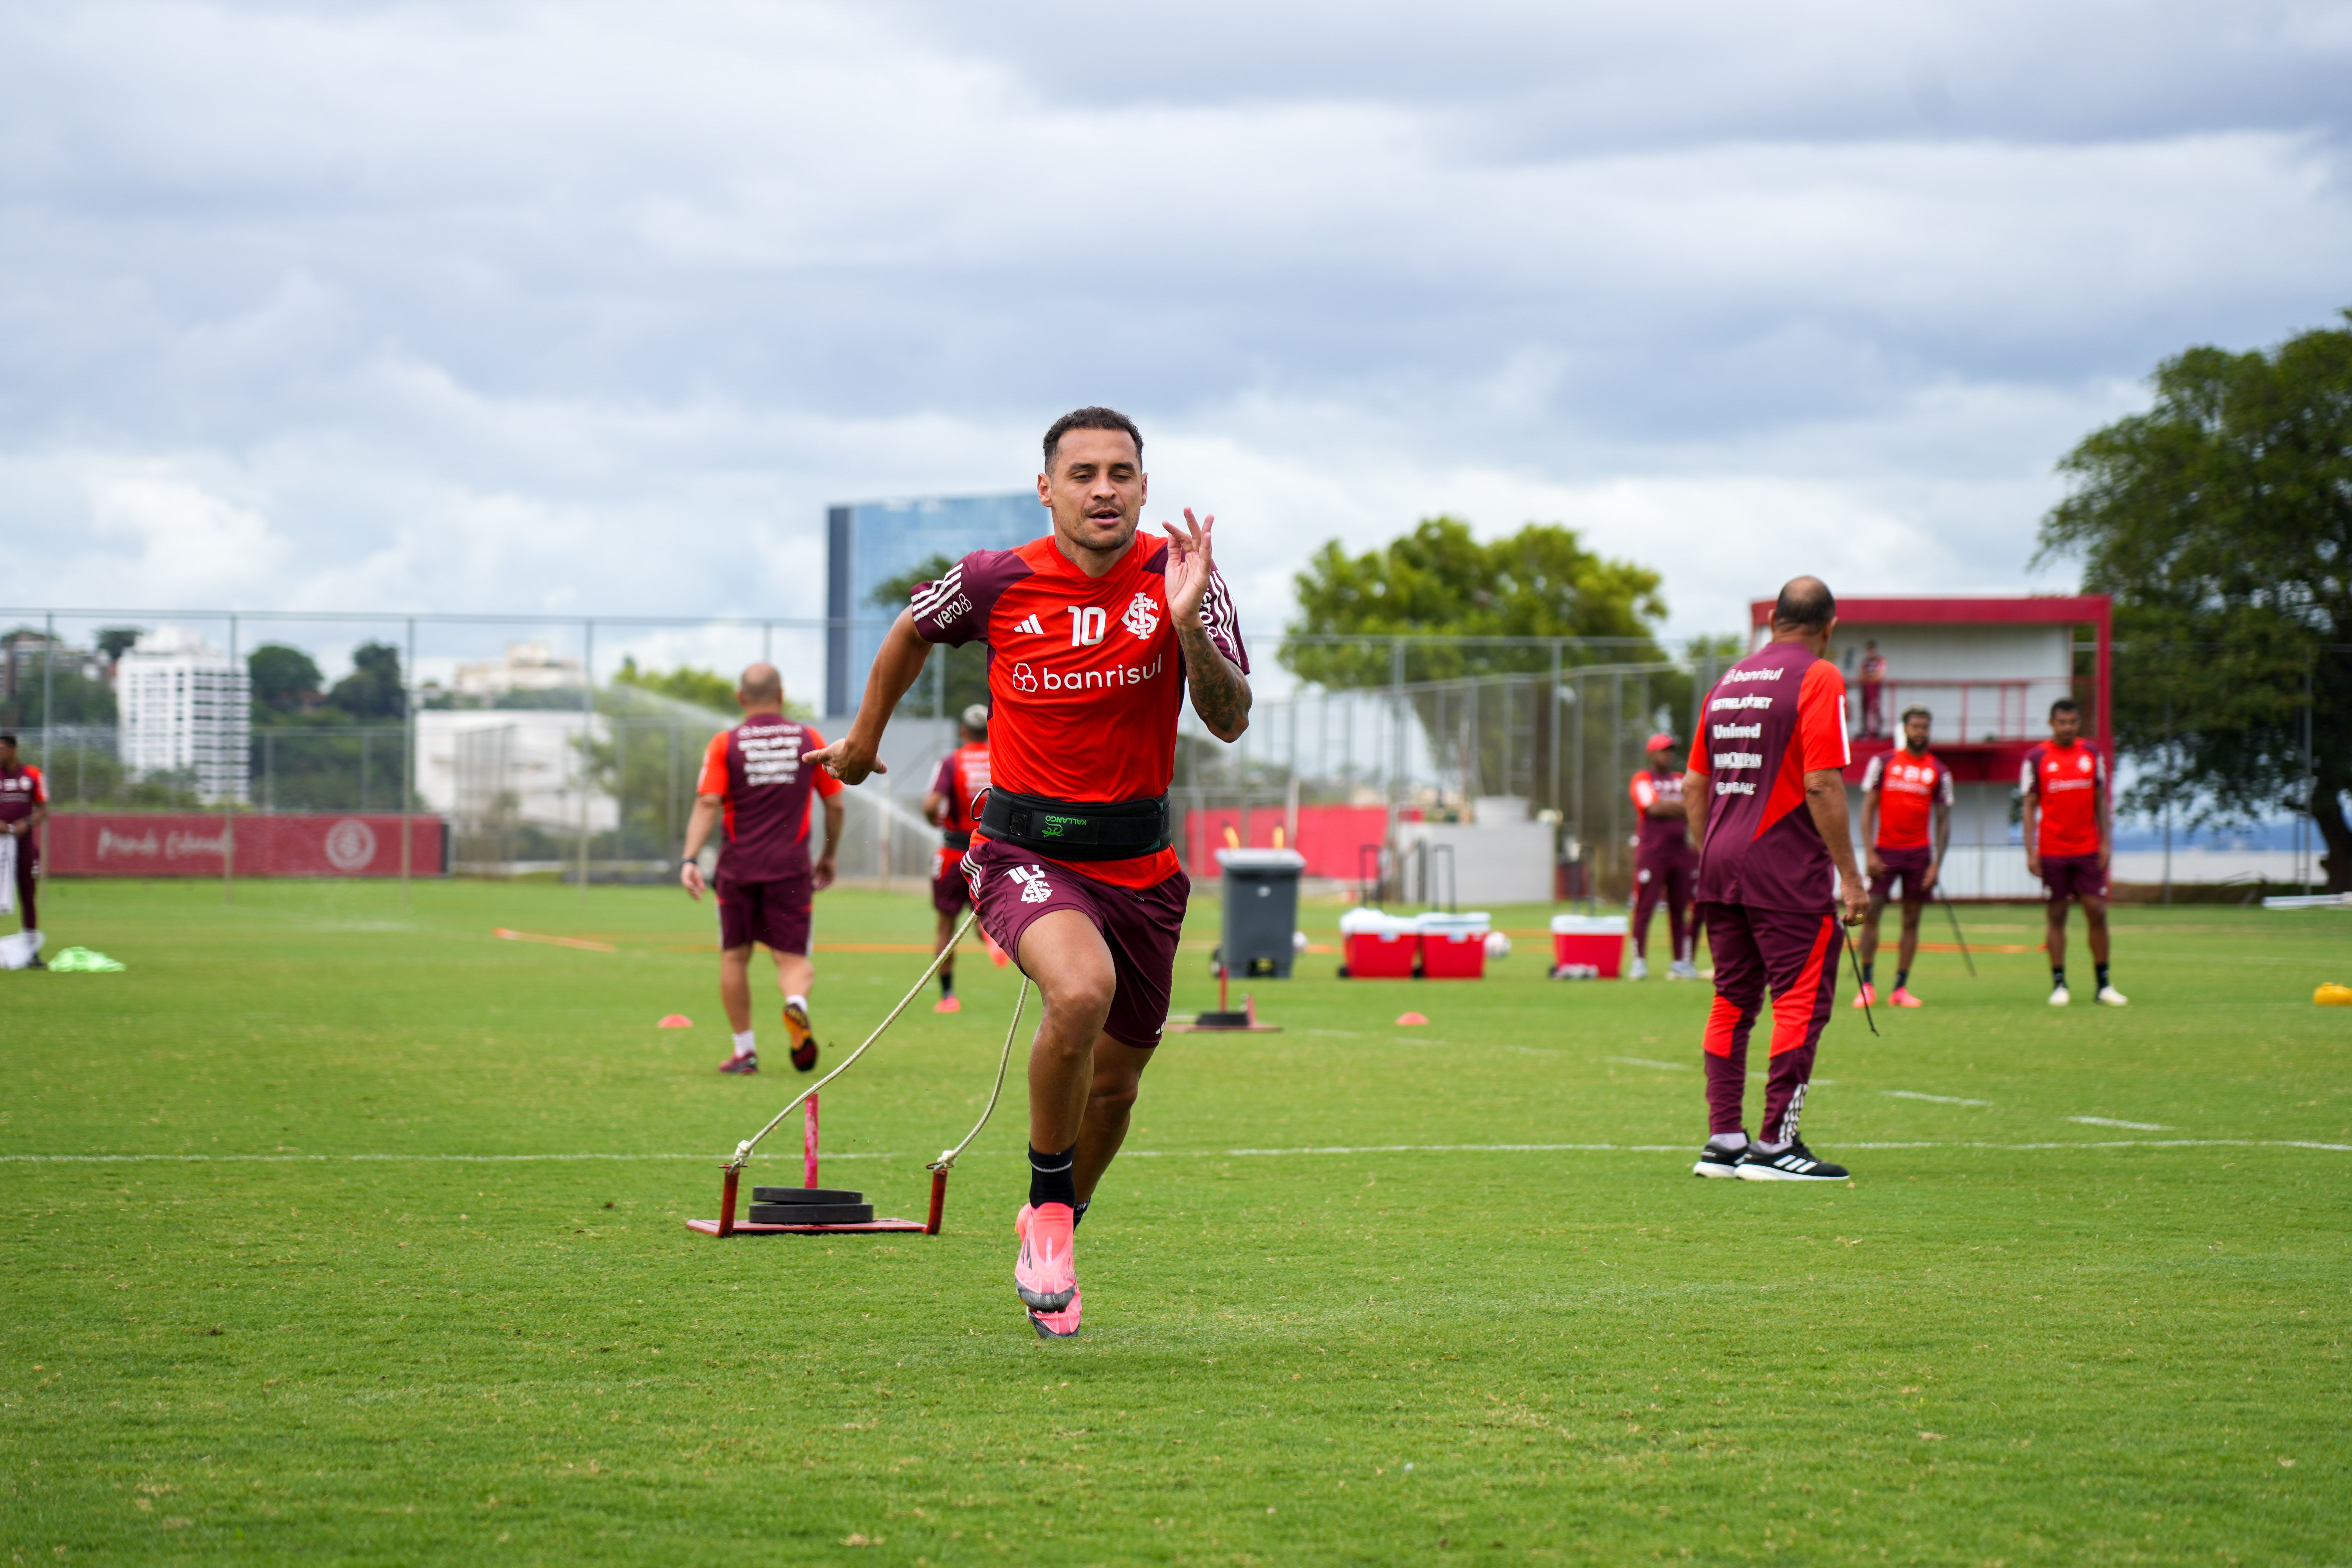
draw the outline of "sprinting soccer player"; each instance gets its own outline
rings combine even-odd
[[[724,837],[715,880],[721,942],[720,994],[733,1037],[733,1054],[718,1070],[736,1075],[759,1071],[748,973],[755,942],[768,946],[774,960],[793,1067],[803,1073],[814,1069],[819,1053],[808,1011],[814,971],[809,956],[812,895],[832,884],[845,812],[837,796],[844,785],[810,760],[824,740],[813,727],[784,717],[784,684],[773,665],[756,662],[743,670],[736,696],[747,717],[710,741],[686,836],[679,880],[698,902],[706,886],[698,858],[715,822],[723,821]],[[823,799],[824,831],[822,851],[813,864],[806,849],[812,789]]]
[[[941,828],[943,839],[932,880],[932,900],[937,916],[936,952],[946,952],[939,973],[942,995],[934,1005],[935,1013],[954,1014],[961,1009],[954,992],[954,954],[947,950],[955,934],[957,918],[971,901],[959,863],[968,848],[979,800],[990,788],[989,754],[986,741],[988,709],[982,703],[968,705],[960,717],[958,748],[941,761],[924,802],[925,816]]]
[[[0,831],[13,841],[14,892],[22,931],[37,940],[40,930],[37,910],[38,830],[47,818],[48,797],[41,768],[20,763],[16,735],[0,733]],[[46,968],[36,947],[26,967]]]
[[[1694,742],[1683,795],[1701,843],[1697,896],[1714,956],[1716,994],[1703,1037],[1710,1136],[1694,1168],[1695,1175],[1766,1181],[1844,1180],[1848,1171],[1814,1156],[1799,1137],[1799,1122],[1819,1038],[1832,1011],[1840,952],[1839,909],[1849,926],[1862,919],[1867,895],[1853,852],[1842,769],[1850,762],[1843,679],[1825,657],[1836,622],[1834,597],[1820,579],[1801,575],[1782,587],[1774,609],[1769,644],[1727,669],[1703,704],[1704,732]],[[1769,985],[1775,1013],[1762,1126],[1757,1141],[1746,1135],[1743,1119],[1747,1044]]]
[[[2128,1000],[2111,984],[2107,899],[2112,838],[2112,807],[2105,758],[2080,739],[2081,712],[2074,700],[2061,698],[2048,712],[2053,739],[2030,752],[2021,767],[2020,780],[2028,869],[2043,882],[2046,892],[2046,939],[2053,984],[2049,1004],[2059,1007],[2071,1003],[2064,969],[2067,905],[2070,899],[2082,904],[2095,973],[2097,1004],[2123,1006]]]
[[[1061,417],[1045,433],[1038,496],[1052,516],[1052,532],[1015,550],[973,552],[935,583],[921,585],[883,641],[850,733],[820,756],[843,781],[855,784],[877,770],[876,752],[886,721],[919,674],[932,643],[988,647],[992,784],[962,865],[982,923],[1041,989],[1045,1013],[1029,1057],[1031,1199],[1016,1217],[1015,1288],[1039,1336],[1062,1339],[1079,1331],[1081,1303],[1073,1255],[1074,1230],[1125,1136],[1142,1074],[1161,1037],[1190,883],[1172,851],[1168,805],[1180,710],[1186,696],[1210,732],[1229,742],[1246,730],[1251,702],[1248,664],[1229,595],[1212,561],[1212,518],[1166,528],[1166,540],[1137,537],[1148,489],[1139,430],[1123,414],[1091,406]]]
[[[1648,765],[1633,776],[1629,793],[1640,816],[1635,876],[1637,893],[1632,929],[1635,952],[1629,978],[1646,979],[1646,936],[1660,899],[1666,902],[1672,953],[1668,973],[1671,979],[1696,979],[1688,920],[1698,859],[1690,844],[1688,821],[1682,796],[1684,778],[1674,769],[1675,737],[1660,732],[1647,742]]]
[[[1875,1002],[1874,970],[1882,913],[1898,881],[1903,901],[1895,984],[1887,1000],[1896,1007],[1914,1008],[1925,1005],[1906,986],[1916,955],[1922,911],[1935,886],[1948,843],[1954,793],[1951,771],[1927,751],[1933,721],[1928,709],[1914,706],[1902,714],[1903,748],[1872,757],[1862,787],[1870,902],[1859,942],[1863,981],[1854,1005],[1861,1008]]]

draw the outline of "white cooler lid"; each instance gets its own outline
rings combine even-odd
[[[1342,914],[1339,924],[1342,934],[1370,934],[1386,936],[1411,934],[1417,929],[1412,917],[1392,916],[1376,909],[1360,908],[1347,910]]]
[[[1442,932],[1456,934],[1488,931],[1491,928],[1491,914],[1486,911],[1447,913],[1432,911],[1414,918],[1414,926],[1423,932]]]
[[[1549,928],[1554,934],[1591,935],[1624,935],[1628,929],[1628,916],[1583,916],[1561,913],[1551,918]]]

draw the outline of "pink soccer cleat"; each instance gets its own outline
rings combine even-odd
[[[1888,998],[1889,1005],[1898,1007],[1916,1008],[1924,1006],[1924,1002],[1914,994],[1905,986],[1898,986]]]
[[[750,1051],[732,1057],[718,1069],[721,1074],[740,1075],[753,1075],[759,1071],[757,1051]]]
[[[960,999],[953,995],[948,995],[935,1002],[932,1010],[935,1014],[948,1015],[958,1014],[961,1011]]]
[[[1862,985],[1853,1005],[1857,1009],[1875,1005],[1877,998],[1874,984],[1865,981]]]
[[[1016,1216],[1015,1227],[1021,1242],[1014,1272],[1016,1290],[1045,1337],[1067,1337],[1066,1333],[1055,1333],[1043,1320],[1068,1316],[1068,1333],[1076,1333],[1077,1289],[1073,1249],[1075,1214],[1068,1205],[1048,1204],[1034,1208],[1025,1205]]]

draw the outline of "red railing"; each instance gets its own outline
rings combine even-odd
[[[1892,679],[1878,683],[1875,690],[1856,678],[1850,685],[1850,721],[1856,736],[1899,736],[1901,712],[1915,706],[1929,709],[1936,740],[1946,745],[2000,743],[2044,740],[2048,736],[2048,708],[2059,697],[2071,696],[2084,704],[2084,732],[2097,732],[2089,683],[2066,675],[2001,679]]]

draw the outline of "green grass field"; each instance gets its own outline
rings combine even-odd
[[[2352,916],[2197,909],[2121,912],[2116,975],[2131,1008],[2049,1010],[2033,952],[1922,960],[1926,1011],[1880,1018],[1880,1039],[1843,1005],[1823,1045],[1805,1132],[1857,1179],[1824,1187],[1696,1181],[1704,986],[1547,984],[1545,942],[1527,936],[1484,984],[1336,982],[1328,956],[1255,989],[1278,1036],[1171,1038],[1080,1240],[1087,1330],[1075,1343],[1040,1343],[1010,1291],[1011,1216],[1025,1191],[1020,1085],[956,1176],[942,1237],[707,1239],[681,1222],[716,1212],[717,1160],[795,1092],[796,1074],[727,1079],[708,910],[667,889],[441,885],[245,884],[226,910],[217,886],[65,883],[50,889],[51,938],[125,959],[121,975],[0,974],[7,1048],[0,1056],[0,1537],[13,1562],[967,1563],[2341,1563],[2351,1561],[2352,1010],[2314,1007],[2315,984],[2352,978]],[[919,1218],[927,1158],[962,1133],[986,1093],[1014,981],[968,952],[961,1017],[915,1013],[825,1100],[827,1176]],[[851,1044],[913,977],[919,956],[820,953],[820,1032]],[[919,942],[930,917],[918,899],[839,891],[819,900],[819,943]],[[1179,971],[1178,1010],[1209,1005],[1207,901]],[[2031,949],[2037,913],[1975,911],[1977,940]],[[612,952],[494,940],[496,926],[590,938]],[[798,1131],[787,1129],[754,1179],[797,1180]]]

